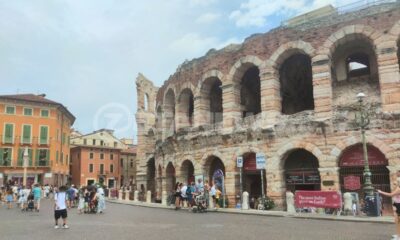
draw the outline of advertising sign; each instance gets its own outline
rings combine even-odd
[[[341,208],[342,204],[342,199],[340,193],[335,191],[296,191],[295,196],[295,204],[297,208],[309,207],[322,208]]]
[[[357,190],[361,188],[361,181],[359,176],[350,175],[343,178],[344,186],[345,189],[350,190],[352,191]]]
[[[243,166],[243,157],[242,156],[238,156],[237,159],[237,166],[238,168],[242,168]]]
[[[265,169],[266,159],[265,160],[265,155],[262,153],[257,153],[256,156],[256,168],[260,170],[263,169]]]

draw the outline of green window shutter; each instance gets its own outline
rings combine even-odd
[[[38,149],[36,149],[35,154],[35,166],[39,166],[39,154],[40,150]]]
[[[62,133],[62,143],[64,146],[65,142],[65,133]]]
[[[58,164],[59,157],[59,153],[60,152],[56,151],[56,161]]]
[[[49,164],[50,156],[50,150],[48,150],[50,149],[46,150],[46,166],[47,166],[51,165]]]
[[[33,157],[33,150],[32,149],[28,149],[28,151],[29,161],[28,166],[33,166],[33,160],[32,162],[33,158],[32,155]]]
[[[19,148],[18,151],[17,166],[23,166],[23,149]]]
[[[47,144],[48,142],[48,127],[46,126],[41,126],[40,131],[40,144]]]
[[[31,126],[29,125],[24,125],[23,128],[23,139],[22,143],[27,144],[31,143]]]
[[[2,166],[4,163],[4,158],[3,160],[4,154],[4,149],[2,148],[0,148],[0,165]]]
[[[4,142],[7,143],[13,143],[13,125],[11,124],[7,124],[5,125]]]

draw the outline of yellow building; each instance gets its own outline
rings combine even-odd
[[[29,158],[27,180],[28,185],[38,182],[44,184],[61,185],[67,183],[69,176],[69,164],[70,154],[69,137],[71,127],[76,118],[61,104],[45,98],[44,94],[40,95],[28,94],[19,94],[17,95],[6,95],[0,96],[0,185],[9,181],[21,184],[23,175],[23,158],[24,150],[28,149]]]

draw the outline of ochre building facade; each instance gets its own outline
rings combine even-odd
[[[136,182],[141,190],[151,190],[155,201],[171,191],[175,182],[190,182],[195,175],[202,175],[211,182],[221,171],[224,176],[224,190],[231,207],[240,201],[239,168],[235,167],[237,157],[242,156],[244,160],[243,175],[243,189],[256,199],[261,193],[260,171],[255,169],[255,154],[264,154],[266,158],[264,177],[266,195],[274,199],[280,209],[285,207],[285,192],[299,190],[326,190],[355,191],[362,195],[363,167],[360,130],[354,122],[358,108],[356,95],[361,91],[367,96],[364,101],[369,113],[370,123],[366,131],[374,188],[391,190],[396,178],[395,174],[400,168],[399,152],[400,148],[400,82],[399,67],[400,3],[389,3],[345,13],[335,11],[329,15],[296,25],[281,26],[264,34],[257,34],[248,38],[241,44],[228,46],[220,50],[210,50],[205,56],[183,63],[159,89],[140,73],[137,79],[138,110],[136,116],[138,127],[137,167]]]

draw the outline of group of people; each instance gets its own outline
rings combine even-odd
[[[177,182],[174,188],[175,204],[175,208],[176,210],[180,209],[186,205],[190,210],[196,205],[200,204],[205,208],[209,208],[210,204],[209,199],[210,195],[212,198],[214,208],[218,208],[222,205],[220,202],[222,194],[221,190],[214,182],[211,187],[207,180],[203,183],[203,179],[198,179],[197,183],[193,182],[189,184],[181,183]],[[204,202],[196,201],[196,197],[198,199],[204,199]]]
[[[48,185],[41,186],[38,184],[34,184],[31,186],[18,185],[9,181],[6,185],[1,187],[0,192],[0,201],[2,206],[6,205],[6,209],[12,209],[15,205],[23,211],[31,210],[39,212],[41,199],[46,198],[54,198],[54,208],[55,228],[61,228],[58,224],[59,219],[62,218],[63,222],[61,227],[65,229],[69,228],[67,224],[67,209],[69,209],[77,207],[79,214],[86,213],[103,213],[105,209],[105,192],[102,186],[83,186],[78,189],[74,185],[68,186],[60,186],[59,188]]]
[[[2,205],[6,204],[8,210],[14,208],[14,203],[16,203],[17,207],[23,211],[32,210],[39,212],[40,208],[40,201],[43,196],[43,188],[39,184],[35,184],[31,186],[26,187],[22,185],[18,185],[9,183],[1,187],[0,192],[0,201]]]

